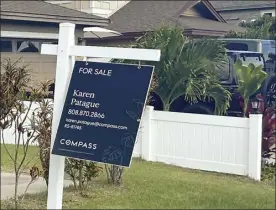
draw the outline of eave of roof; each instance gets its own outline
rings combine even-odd
[[[268,9],[272,8],[275,9],[275,3],[270,4],[256,5],[254,5],[240,6],[236,6],[224,8],[216,8],[216,9],[218,12],[225,11],[239,10],[243,10],[258,9],[263,9],[270,8]]]
[[[134,40],[139,37],[147,33],[151,32],[153,31],[141,31],[139,32],[128,32],[122,33],[122,36],[118,36],[106,37],[100,39],[92,38],[82,38],[85,40],[92,41],[96,43],[107,41],[122,41],[126,40],[127,41]],[[188,36],[204,36],[215,37],[219,37],[224,36],[226,32],[224,31],[205,30],[197,29],[185,29],[183,35]]]
[[[7,12],[2,12],[1,10],[1,14],[0,16],[1,20],[18,20],[22,21],[41,22],[56,23],[69,22],[80,25],[91,26],[108,26],[109,20],[100,19],[92,19],[94,18],[88,19],[82,19],[74,17],[70,17],[58,16],[59,15],[54,16],[50,15],[30,14],[25,13]]]
[[[201,2],[207,7],[218,20],[222,22],[226,23],[226,21],[218,12],[209,1],[202,0]]]
[[[224,20],[224,19],[215,9],[211,3],[207,0],[193,0],[191,1],[187,1],[181,9],[181,10],[174,15],[172,16],[175,18],[177,18],[183,14],[186,10],[190,9],[195,6],[199,3],[202,3],[208,10],[209,8],[209,10],[216,19],[221,22],[225,22],[226,24],[226,20]]]

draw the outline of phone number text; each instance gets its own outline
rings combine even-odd
[[[105,114],[104,113],[94,112],[89,111],[85,110],[79,110],[73,109],[69,109],[68,112],[69,115],[84,116],[94,118],[99,118],[103,119],[105,118]]]

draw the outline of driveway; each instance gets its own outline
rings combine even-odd
[[[1,172],[1,200],[12,198],[14,195],[14,191],[15,175],[12,173],[7,173]],[[27,192],[29,194],[42,192],[47,190],[47,186],[46,183],[42,177],[39,178],[39,179],[32,184],[30,186]],[[31,179],[29,175],[22,174],[20,177],[19,181],[18,190],[18,196],[23,195],[24,192],[27,186]],[[64,180],[64,187],[68,186],[72,184],[72,180]]]

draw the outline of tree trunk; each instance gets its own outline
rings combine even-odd
[[[18,209],[18,188],[19,176],[17,171],[15,174],[15,190],[14,197],[15,209]]]
[[[107,180],[109,184],[116,185],[120,185],[122,183],[123,177],[124,168],[119,166],[111,165],[109,168],[107,164],[106,163],[105,167],[107,175]]]
[[[77,185],[75,177],[72,177],[74,188],[76,191],[77,189]]]
[[[81,161],[80,161],[79,176],[79,187],[82,192],[83,190],[84,187],[83,186],[83,163],[85,162]]]
[[[170,109],[170,104],[166,103],[164,105],[164,111],[169,111]]]
[[[246,117],[247,108],[248,106],[248,102],[249,100],[248,99],[244,99],[243,113],[243,117]]]

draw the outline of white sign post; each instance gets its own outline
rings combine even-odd
[[[53,118],[51,141],[51,150],[52,150],[60,119],[65,99],[75,60],[74,57],[77,56],[89,57],[123,59],[135,60],[160,61],[160,50],[146,49],[119,48],[113,47],[80,46],[75,45],[75,25],[70,23],[60,23],[58,45],[46,44],[42,44],[41,54],[50,55],[57,55],[55,87]],[[47,209],[61,209],[62,207],[63,188],[64,176],[64,169],[65,159],[64,157],[50,154],[49,179],[48,192]]]

